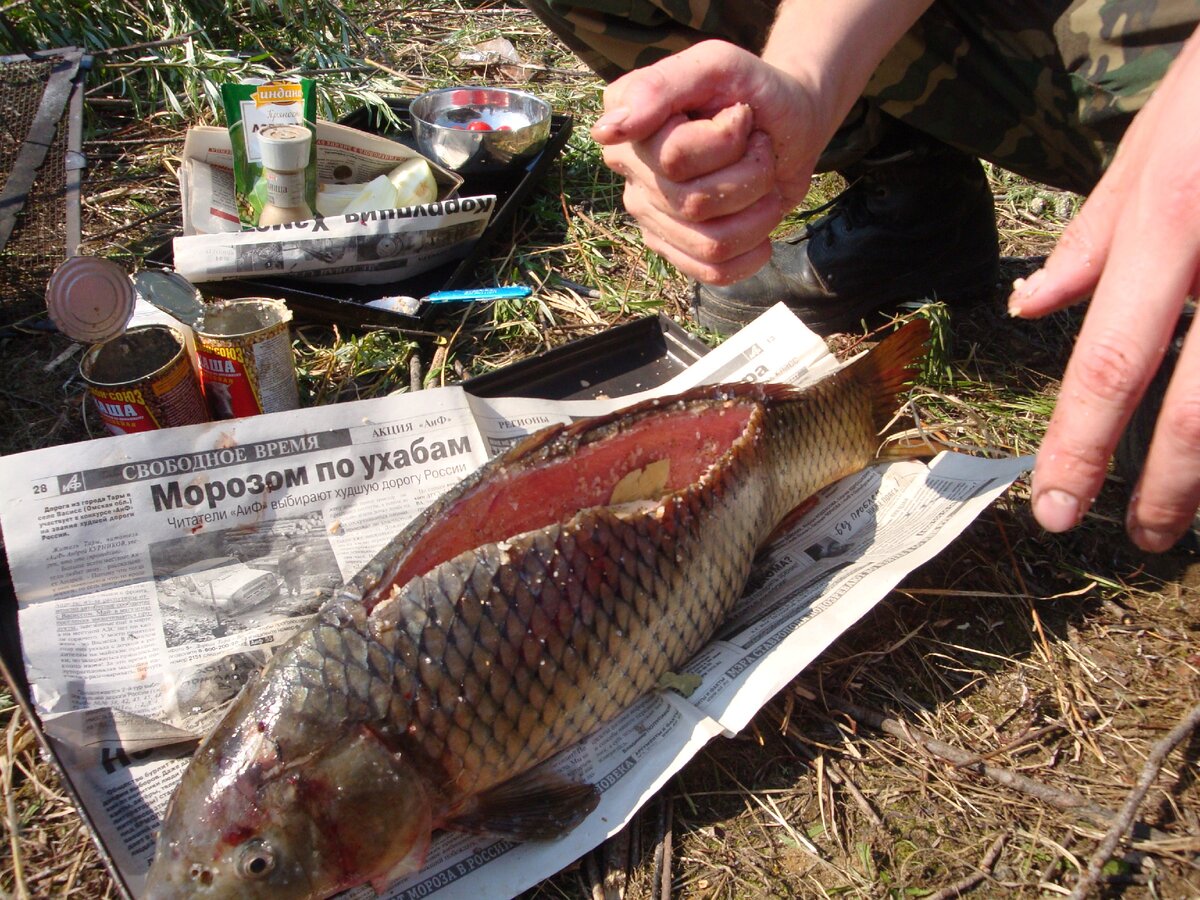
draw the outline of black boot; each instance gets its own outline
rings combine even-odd
[[[749,278],[725,287],[696,285],[692,300],[698,323],[726,335],[733,332],[779,301],[785,302],[819,335],[855,329],[874,312],[894,309],[900,302],[927,299],[957,303],[991,297],[997,287],[999,251],[993,199],[980,161],[897,123],[881,146],[842,173],[851,185],[831,203],[829,211],[809,224],[798,237],[775,242],[769,264]]]

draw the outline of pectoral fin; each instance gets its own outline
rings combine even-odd
[[[567,781],[559,775],[540,766],[504,782],[464,802],[447,814],[443,827],[454,830],[489,833],[518,840],[549,840],[560,836],[574,827],[597,806],[600,795],[595,786]]]
[[[657,686],[660,690],[674,690],[683,697],[689,698],[701,684],[703,680],[701,676],[697,674],[684,672],[666,672],[660,677]]]

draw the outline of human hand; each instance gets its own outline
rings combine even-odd
[[[1108,170],[1041,270],[1016,285],[1008,303],[1013,315],[1035,318],[1065,307],[1090,294],[1092,300],[1062,382],[1059,399],[1037,459],[1032,488],[1034,515],[1046,530],[1060,532],[1077,525],[1098,492],[1117,441],[1163,357],[1188,295],[1200,296],[1200,38],[1193,35],[1146,106],[1137,114]],[[1141,478],[1130,499],[1125,526],[1135,544],[1150,552],[1167,551],[1190,526],[1200,500],[1200,337],[1193,331],[1187,338],[1165,395]]]
[[[640,222],[646,244],[693,278],[712,284],[727,284],[750,276],[770,259],[770,232],[807,192],[815,161],[838,122],[817,114],[814,100],[801,84],[752,54],[723,41],[707,41],[624,76],[605,90],[605,112],[592,128],[592,136],[603,146],[606,165],[625,177],[624,208]]]

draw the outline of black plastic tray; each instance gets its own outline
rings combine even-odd
[[[592,399],[627,395],[662,384],[698,360],[709,348],[667,317],[661,315],[642,318],[572,342],[464,382],[463,387],[469,392],[481,397],[521,396],[548,399]]]
[[[552,114],[549,140],[541,152],[511,173],[465,176],[458,196],[496,194],[497,206],[485,230],[464,260],[450,262],[413,277],[392,283],[371,285],[327,284],[297,279],[260,278],[205,282],[199,286],[206,296],[219,297],[271,296],[285,299],[298,320],[328,322],[351,328],[374,327],[426,328],[433,317],[462,304],[423,304],[413,316],[366,306],[369,301],[398,294],[420,298],[437,291],[476,286],[473,275],[477,264],[499,235],[507,230],[513,218],[564,147],[572,132],[574,120],[570,114]],[[408,118],[409,98],[384,98],[403,124],[400,131],[380,127],[368,108],[361,108],[339,120],[342,125],[382,135],[415,149]],[[171,267],[173,263],[172,245],[169,240],[146,256],[148,265]]]

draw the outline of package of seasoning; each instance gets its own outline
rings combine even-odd
[[[317,189],[315,128],[316,109],[315,82],[306,78],[281,79],[263,82],[225,83],[221,89],[233,154],[235,185],[239,215],[243,225],[277,224],[298,219],[315,208]],[[266,171],[264,162],[278,166],[282,160],[286,168]],[[261,221],[264,207],[270,207],[267,221]]]

